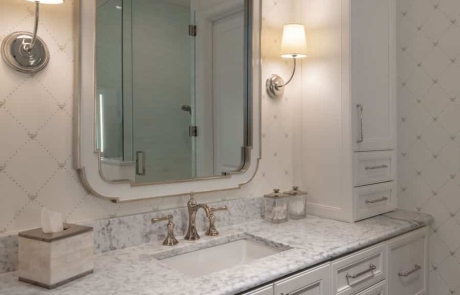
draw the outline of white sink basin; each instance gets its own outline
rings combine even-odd
[[[239,240],[236,241],[179,255],[163,259],[161,261],[170,267],[187,275],[194,277],[198,277],[239,265],[248,263],[255,260],[281,252],[282,250],[273,248],[248,240]]]

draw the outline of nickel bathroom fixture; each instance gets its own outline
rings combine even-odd
[[[163,245],[168,246],[173,246],[178,244],[179,243],[177,239],[175,238],[174,231],[175,225],[173,222],[173,216],[171,215],[167,215],[167,216],[160,218],[154,218],[151,220],[153,224],[154,223],[165,221],[167,221],[168,222],[167,227],[167,235],[163,243]]]
[[[292,58],[294,62],[294,68],[291,76],[285,84],[283,79],[278,75],[274,74],[269,77],[266,82],[266,89],[269,96],[273,98],[277,98],[281,97],[284,93],[285,86],[289,84],[292,80],[295,74],[296,68],[296,59],[300,58],[304,58],[308,55],[306,53],[307,49],[306,44],[305,29],[303,25],[299,24],[289,24],[284,26],[283,33],[282,43],[281,48],[281,57],[286,58]]]
[[[190,199],[187,204],[188,211],[189,215],[189,220],[188,229],[185,238],[187,240],[196,240],[201,239],[197,232],[196,225],[196,216],[197,212],[201,207],[205,212],[206,216],[209,220],[209,227],[205,234],[209,236],[216,236],[220,234],[215,227],[215,217],[214,212],[219,211],[229,211],[227,206],[212,208],[205,204],[198,204],[195,200],[192,193],[190,195]]]
[[[46,67],[49,61],[50,57],[48,48],[44,41],[39,37],[37,35],[39,19],[39,14],[40,4],[60,4],[64,3],[64,0],[26,0],[30,2],[35,2],[35,21],[33,33],[25,32],[24,31],[14,32],[4,38],[1,48],[1,53],[4,61],[12,68],[20,72],[27,73],[35,73],[40,71]]]

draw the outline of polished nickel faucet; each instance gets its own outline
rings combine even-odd
[[[215,217],[214,212],[219,211],[227,211],[229,207],[225,206],[216,208],[212,208],[205,204],[198,204],[193,197],[193,194],[191,194],[191,197],[187,204],[188,211],[189,215],[189,223],[187,232],[185,236],[185,240],[196,240],[201,239],[196,229],[196,216],[197,212],[201,207],[205,212],[206,216],[209,220],[210,224],[208,229],[205,234],[211,236],[215,236],[219,234],[215,227]]]

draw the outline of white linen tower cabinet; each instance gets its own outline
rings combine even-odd
[[[393,210],[397,207],[396,158],[396,39],[395,35],[396,11],[395,0],[302,0],[302,20],[307,32],[308,57],[302,61],[302,92],[301,107],[298,116],[298,133],[295,154],[299,160],[295,172],[295,180],[301,187],[309,191],[308,213],[344,221],[353,222]]]

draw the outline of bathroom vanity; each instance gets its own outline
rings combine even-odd
[[[154,208],[154,216],[128,216],[108,221],[94,233],[96,254],[93,274],[50,291],[18,282],[17,273],[0,274],[0,295],[102,295],[200,295],[428,295],[428,229],[433,217],[424,214],[395,210],[397,206],[395,76],[395,0],[302,0],[300,17],[302,23],[289,26],[303,38],[283,38],[282,44],[308,39],[308,58],[302,63],[301,104],[294,133],[296,154],[291,168],[283,171],[308,192],[308,218],[275,224],[260,219],[260,199],[254,198],[251,212],[244,200],[237,209],[226,205],[213,207],[196,202],[192,195],[238,189],[252,181],[264,182],[265,172],[276,167],[264,167],[258,172],[262,151],[262,117],[277,119],[277,115],[262,114],[262,101],[280,98],[296,72],[297,58],[306,57],[306,50],[288,52],[294,67],[291,78],[284,84],[279,75],[267,81],[267,94],[263,88],[262,61],[261,47],[262,25],[278,11],[276,0],[269,15],[262,17],[262,9],[268,0],[190,0],[178,6],[156,1],[75,1],[78,38],[74,130],[73,164],[85,189],[103,202],[124,203],[156,198],[192,196],[186,206],[167,212]],[[209,224],[206,233],[198,226],[197,211],[206,212],[201,221]],[[240,199],[262,195],[259,190],[241,192]],[[123,218],[131,223],[120,231]],[[278,44],[278,37],[273,37],[270,48]],[[168,222],[166,228],[151,223]],[[183,223],[186,215],[188,219],[188,231]],[[270,29],[270,34],[278,35],[278,31]],[[218,225],[227,219],[226,227]],[[285,209],[290,197],[285,196]],[[161,236],[164,242],[154,241]]]
[[[259,289],[243,293],[247,295],[300,294],[337,295],[347,294],[370,295],[385,295],[389,294],[408,295],[416,295],[427,294],[428,270],[428,227],[417,230],[376,245],[369,247],[357,252],[343,257],[274,282]]]
[[[241,224],[219,229],[221,235],[216,237],[204,236],[198,241],[186,241],[180,236],[178,246],[168,247],[158,242],[100,254],[96,257],[94,274],[50,291],[18,282],[15,273],[0,275],[0,294],[17,295],[45,295],[49,294],[72,295],[128,294],[221,295],[226,294],[289,295],[341,295],[345,294],[374,295],[416,295],[427,294],[427,253],[428,226],[432,221],[432,216],[398,210],[397,211],[352,224],[311,216],[306,219],[276,225],[262,221]],[[264,248],[267,252],[257,251],[257,255],[265,256],[231,266],[233,259],[253,258],[249,244]],[[226,255],[219,255],[220,247],[231,247]],[[211,269],[222,267],[221,262],[227,263],[221,270]]]

